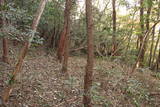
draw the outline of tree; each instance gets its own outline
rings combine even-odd
[[[154,68],[157,72],[159,68],[160,70],[160,45],[159,47],[159,53],[155,64],[155,68]]]
[[[148,31],[150,27],[150,17],[152,6],[152,0],[147,0],[147,10],[146,23],[146,30]]]
[[[7,40],[4,36],[3,40],[2,44],[3,42],[3,50],[2,61],[9,64],[9,55],[8,42],[8,38]]]
[[[155,64],[152,67],[152,69],[158,71],[158,70],[160,68],[159,65],[160,65],[160,44],[159,44],[159,51],[158,51],[158,56],[157,59],[156,59]],[[154,50],[154,57],[155,57],[155,53],[156,53],[155,51],[157,50],[158,44],[160,40],[160,30],[159,30],[159,34],[158,34],[159,35],[156,43],[155,50]],[[153,60],[154,61],[154,60]],[[153,63],[154,63],[154,62]]]
[[[6,37],[3,37],[2,44],[3,48],[2,61],[6,63],[9,63],[9,54],[8,56],[9,52],[8,45],[8,41]],[[2,26],[3,28],[1,29],[4,29],[4,26],[6,22],[4,17],[1,18]],[[4,4],[4,0],[0,0],[0,5],[3,6]],[[2,9],[1,11],[3,11]]]
[[[151,67],[152,69],[155,57],[155,53],[157,48],[157,42],[156,43],[154,52],[153,53],[153,49],[155,41],[154,42],[155,36],[155,30],[156,26],[155,26],[152,33],[152,38],[150,51],[149,62],[149,67]],[[157,16],[156,20],[158,20],[160,15],[160,9],[159,11],[160,5],[160,1],[158,1],[158,7],[157,14],[156,18]],[[158,41],[159,37],[159,35],[157,40],[158,42],[159,40]]]
[[[114,53],[117,47],[116,40],[116,8],[115,4],[116,0],[112,0],[112,6],[113,10],[111,11],[113,11],[112,16],[113,26],[112,24],[113,30],[112,43],[113,43],[112,48],[112,53]]]
[[[141,33],[139,37],[140,42],[140,46],[139,50],[142,48],[142,52],[140,54],[140,50],[139,52],[140,56],[140,59],[139,66],[143,66],[146,49],[148,40],[149,39],[149,35],[148,34],[144,41],[144,44],[143,49],[142,46],[142,45],[144,37],[144,35],[143,37],[144,33],[150,32],[149,31],[150,27],[150,17],[152,5],[152,1],[151,0],[147,0],[147,8],[146,23],[146,32],[145,31],[144,23],[145,25],[144,20],[144,1],[142,0],[140,0],[140,19]]]
[[[65,8],[64,13],[64,27],[60,37],[59,45],[57,55],[58,55],[58,59],[61,61],[63,61],[62,70],[63,72],[67,72],[68,59],[69,49],[69,43],[68,45],[69,41],[68,43],[70,32],[70,22],[71,24],[70,19],[70,13],[72,4],[72,0],[66,0]],[[64,58],[61,57],[65,56],[64,57]]]
[[[25,43],[22,49],[21,50],[21,54],[20,52],[19,58],[14,70],[13,71],[13,72],[9,81],[8,85],[5,89],[2,98],[3,96],[3,101],[6,102],[8,101],[9,97],[9,96],[12,91],[13,86],[16,79],[17,74],[21,72],[22,65],[26,55],[27,55],[28,50],[30,46],[34,36],[37,29],[37,27],[39,23],[40,19],[44,9],[47,2],[47,0],[41,0],[41,1],[38,8],[34,18],[33,21],[32,25],[31,27],[33,32],[29,40],[25,42]]]
[[[91,104],[91,92],[92,82],[93,74],[94,58],[94,46],[93,41],[94,43],[93,32],[93,26],[92,11],[92,0],[86,0],[86,16],[87,32],[87,48],[88,52],[87,57],[87,62],[85,75],[84,80],[84,91],[83,102],[85,107],[89,107],[93,106]]]
[[[149,60],[149,64],[148,64],[150,68],[152,63],[151,64],[152,60],[153,52],[154,43],[155,35],[155,26],[152,31],[152,37],[150,50]]]
[[[150,28],[150,18],[152,6],[152,0],[147,0],[147,9],[146,22],[146,32],[148,32]],[[142,54],[144,54],[143,57],[144,57],[145,56],[146,48],[148,43],[149,37],[149,35],[148,35],[145,40],[143,52]],[[152,39],[155,39],[153,38],[154,36],[154,27],[153,30],[153,34]],[[151,45],[151,47],[152,47],[152,46]],[[143,59],[144,59],[145,58],[143,58]]]
[[[144,32],[144,0],[140,0],[140,21],[141,33],[139,37],[140,46],[139,50],[140,58],[139,62],[140,60],[139,65],[139,66],[143,66],[142,65],[144,59],[144,56],[145,48],[143,48],[142,47],[142,46],[143,40],[144,36],[143,38]],[[141,48],[142,48],[142,49],[142,52],[140,54],[140,50]]]
[[[160,29],[159,32],[157,40],[155,44],[155,46],[153,54],[152,64],[151,68],[154,69],[155,69],[154,62],[156,57],[156,53],[160,39]]]
[[[142,41],[142,45],[139,51],[139,53],[136,61],[134,65],[133,64],[132,72],[131,72],[132,74],[139,65],[141,59],[141,55],[143,51],[144,47],[145,41],[149,34],[155,27],[159,22],[160,24],[160,20],[157,20],[154,24],[148,31],[149,32],[146,32]],[[159,41],[160,37],[159,35],[156,43],[155,50],[154,51],[158,50],[157,49],[157,48]],[[153,56],[153,58],[154,58],[154,57]],[[154,62],[154,59],[153,60]]]

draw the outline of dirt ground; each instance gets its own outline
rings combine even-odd
[[[53,52],[48,52],[51,54],[46,53],[46,50],[40,47],[30,49],[28,54],[23,65],[22,71],[18,77],[9,101],[7,105],[9,107],[83,107],[82,101],[83,91],[83,79],[85,71],[86,59],[85,57],[77,57],[73,56],[69,58],[69,62],[68,75],[61,72],[61,64],[57,60]],[[130,72],[130,68],[124,65],[104,59],[95,59],[94,76],[93,80],[92,95],[92,99],[93,107],[160,107],[160,79],[153,76],[154,73],[148,70],[141,71],[137,71],[128,79],[128,73]],[[10,47],[10,52],[11,64],[9,65],[0,62],[0,95],[2,95],[4,87],[5,87],[9,79],[9,75],[13,70],[18,55],[19,49],[22,46],[16,47]]]

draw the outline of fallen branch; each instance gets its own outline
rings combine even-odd
[[[75,48],[77,49],[72,49],[71,52],[77,51],[87,48],[87,46],[82,46],[84,47]]]

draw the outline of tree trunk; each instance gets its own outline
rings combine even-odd
[[[160,69],[160,44],[159,46],[159,51],[157,59],[155,65],[154,70],[157,71]]]
[[[113,10],[111,11],[113,11],[112,16],[113,23],[112,27],[113,25],[113,29],[112,42],[112,53],[114,53],[117,47],[116,40],[116,8],[115,4],[116,0],[112,0],[112,6]]]
[[[147,11],[146,24],[146,30],[148,31],[150,27],[150,17],[152,6],[152,0],[147,0],[148,7]]]
[[[2,61],[9,64],[9,56],[8,58],[9,54],[8,43],[8,41],[4,36],[3,41],[3,50]]]
[[[140,42],[139,38],[140,40],[140,37],[138,37],[136,43],[136,49],[138,50],[140,46],[139,40]]]
[[[60,39],[58,45],[57,56],[59,61],[62,62],[64,53],[65,44],[64,44],[66,37],[65,39],[66,31],[66,26],[65,28],[66,25],[64,23],[64,27],[62,31],[61,30]]]
[[[155,28],[154,26],[152,33],[152,38],[150,51],[149,62],[149,67],[151,67],[151,65],[153,53],[154,40],[155,36]]]
[[[141,33],[139,37],[140,43],[140,47],[139,51],[140,55],[139,64],[138,66],[143,66],[144,56],[145,50],[144,46],[143,49],[142,46],[143,40],[144,36],[143,38],[144,32],[144,5],[143,7],[144,3],[144,0],[140,0],[140,21]],[[140,49],[142,48],[142,51],[140,54]],[[145,47],[145,44],[144,45]]]
[[[155,51],[156,51],[155,49],[153,53],[151,53],[153,51],[154,41],[154,37],[152,37],[151,51],[150,52],[149,66],[152,68],[153,68],[153,66],[155,58]],[[158,20],[160,15],[160,9],[157,11],[157,19],[155,20]],[[159,42],[159,37],[158,35],[158,39],[156,43],[155,48],[157,47],[157,42]],[[160,4],[160,0],[158,2],[158,8],[160,8]],[[155,30],[156,26],[155,25],[154,32],[153,31],[154,35],[153,36],[155,35]],[[153,56],[153,57],[152,58],[152,56]]]
[[[66,54],[66,50],[67,51],[69,50],[65,48],[68,48],[68,38],[70,31],[70,14],[72,2],[72,0],[66,0],[65,8],[64,13],[64,26],[60,36],[60,38],[58,46],[57,54],[58,58],[60,61],[61,63],[62,61],[66,63],[66,59],[69,59],[67,57],[69,56]],[[65,61],[62,60],[64,60],[63,56],[64,56],[65,53]]]
[[[92,107],[91,100],[91,90],[92,84],[93,72],[94,56],[94,45],[93,41],[94,43],[93,30],[93,26],[92,11],[92,0],[86,0],[86,16],[87,32],[87,47],[88,45],[87,50],[88,50],[87,61],[86,70],[84,80],[84,92],[83,99],[84,107]]]
[[[158,38],[157,39],[154,50],[153,55],[153,59],[151,65],[152,67],[150,68],[153,68],[155,60],[157,48],[160,40],[160,29],[159,31]]]
[[[140,48],[138,56],[136,61],[132,69],[131,73],[133,73],[138,66],[139,68],[140,59],[141,61],[141,56],[144,46],[144,45],[146,38],[153,29],[160,21],[159,19],[158,21],[154,23],[154,25],[148,30],[149,31],[145,33],[142,44],[141,48]]]
[[[3,50],[2,57],[2,61],[6,63],[9,63],[9,55],[8,42],[7,38],[4,37],[2,43]],[[4,26],[6,22],[5,23],[5,18],[2,17],[1,19],[2,27]],[[4,4],[4,0],[0,0],[0,5],[3,6]],[[3,11],[2,9],[1,11]]]
[[[147,0],[148,7],[147,11],[146,22],[146,32],[148,32],[150,27],[150,17],[152,6],[152,1],[151,0]],[[144,54],[143,56],[145,56],[146,48],[148,43],[149,37],[149,35],[148,35],[145,40],[144,47],[143,55]],[[154,28],[153,29],[154,31]],[[143,59],[144,59],[144,58],[143,57]]]
[[[53,43],[54,45],[54,38],[56,33],[56,29],[54,25],[52,32],[53,31],[52,33],[47,40],[47,48],[53,48],[54,47]]]
[[[21,72],[22,65],[26,55],[31,44],[31,42],[34,36],[34,32],[31,36],[32,37],[28,40],[30,41],[25,42],[25,43],[22,49],[21,48],[21,53],[20,53],[18,61],[14,70],[11,77],[8,85],[5,89],[3,95],[3,101],[6,102],[8,101],[9,97],[9,96],[12,91],[13,86],[16,79],[17,74]],[[33,20],[32,27],[32,29],[35,33],[37,28],[37,27],[39,23],[41,16],[45,7],[45,5],[47,2],[47,0],[41,0],[39,7],[37,10],[37,11]]]
[[[65,30],[66,29],[65,39],[64,44],[64,58],[62,68],[62,72],[67,72],[68,61],[69,49],[69,42],[70,28],[70,22],[71,24],[70,17],[70,13],[72,5],[72,0],[66,0],[66,5],[65,14],[64,18],[65,17],[66,26]]]

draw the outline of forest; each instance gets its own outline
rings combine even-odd
[[[160,107],[160,0],[0,0],[0,107]]]

